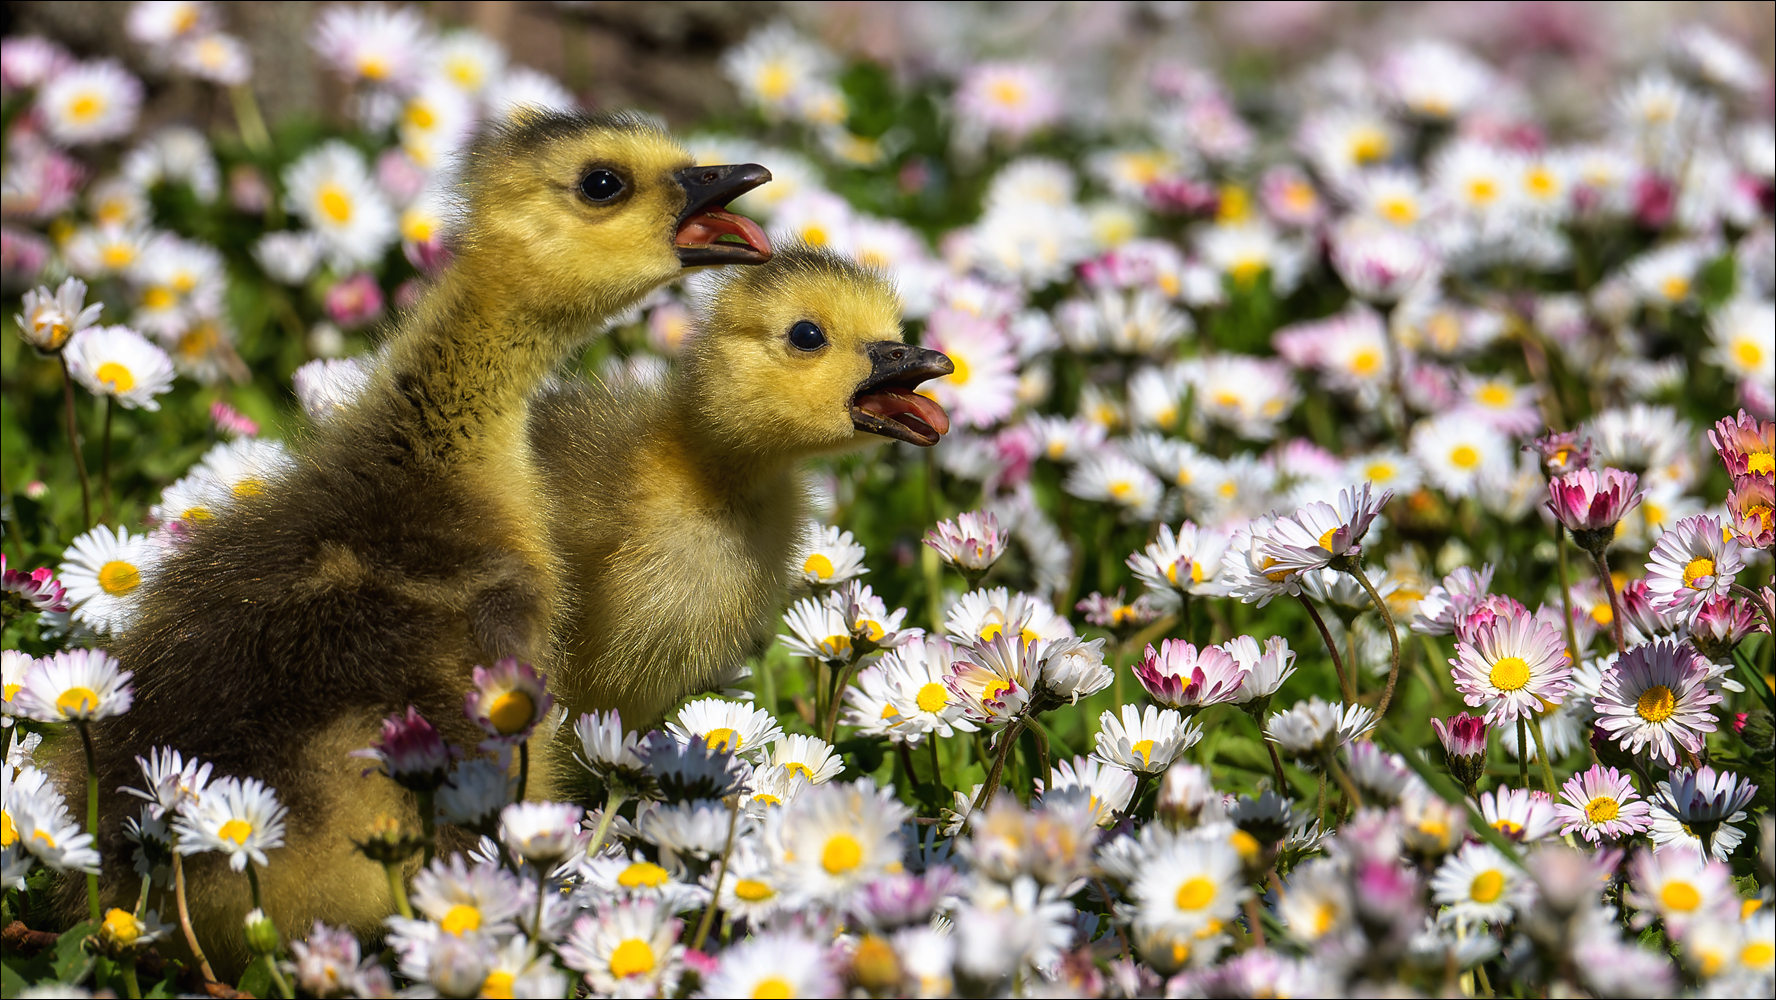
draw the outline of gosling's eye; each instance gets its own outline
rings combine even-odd
[[[789,331],[789,340],[793,346],[803,351],[814,351],[822,347],[828,342],[824,333],[818,325],[811,321],[803,320],[795,324]]]
[[[624,192],[625,186],[621,177],[611,170],[600,168],[590,172],[581,180],[580,191],[588,200],[597,203],[608,202]]]

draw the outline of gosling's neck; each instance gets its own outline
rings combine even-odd
[[[393,412],[392,430],[409,435],[408,445],[417,461],[446,465],[528,453],[525,431],[530,395],[594,329],[597,314],[554,305],[541,307],[497,283],[476,281],[460,262],[445,272],[392,342],[384,380],[385,403]]]
[[[711,401],[723,398],[719,390],[699,377],[700,366],[692,364],[670,376],[663,404],[652,432],[657,446],[681,462],[700,485],[703,496],[715,505],[726,507],[748,504],[774,493],[807,455],[802,449],[787,447],[768,433],[744,432],[734,418],[741,415],[716,413]]]

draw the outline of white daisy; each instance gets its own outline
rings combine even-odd
[[[666,729],[682,744],[688,744],[693,736],[701,737],[711,749],[754,756],[762,753],[771,742],[782,736],[782,730],[773,716],[763,709],[754,709],[748,704],[726,701],[716,698],[706,698],[686,704]]]
[[[63,246],[63,255],[71,272],[85,278],[96,279],[120,272],[140,258],[150,236],[145,228],[102,225],[77,229]]]
[[[362,81],[400,88],[411,82],[428,63],[433,42],[430,29],[419,12],[412,8],[387,8],[377,4],[358,7],[336,6],[325,8],[315,22],[310,43],[319,55],[349,81]]]
[[[152,574],[162,555],[162,548],[146,535],[136,536],[123,529],[112,529],[101,525],[74,539],[65,554],[58,573],[73,606],[74,617],[100,632],[116,632],[125,629],[135,614],[139,587]]]
[[[52,656],[34,660],[27,668],[19,690],[10,700],[13,713],[41,722],[91,721],[127,713],[134,698],[129,681],[133,674],[119,669],[119,661],[102,650],[90,649],[59,650]]]
[[[1647,592],[1658,610],[1690,617],[1707,601],[1728,597],[1737,575],[1745,566],[1744,550],[1730,531],[1724,531],[1721,517],[1695,516],[1682,519],[1660,536],[1649,556],[1646,580]]]
[[[1057,614],[1047,599],[1002,587],[970,591],[951,605],[946,615],[945,629],[950,641],[962,646],[990,640],[1011,629],[1025,642],[1046,642],[1075,636],[1075,631],[1065,617]]]
[[[669,909],[650,899],[628,900],[579,917],[560,950],[563,963],[582,974],[592,990],[599,994],[631,996],[669,996],[675,990],[682,965],[683,945],[677,942],[682,925]]]
[[[1466,414],[1446,413],[1421,422],[1412,430],[1411,453],[1420,464],[1429,480],[1452,498],[1470,496],[1477,490],[1479,478],[1483,471],[1507,465],[1513,456],[1509,443],[1498,431]]]
[[[1133,772],[1155,774],[1163,772],[1186,750],[1201,740],[1203,733],[1201,726],[1189,723],[1175,710],[1146,706],[1145,711],[1134,705],[1123,705],[1119,717],[1106,709],[1100,716],[1093,757]]]
[[[91,834],[84,832],[63,804],[54,801],[47,807],[34,808],[23,805],[22,796],[16,796],[3,813],[11,828],[3,832],[11,836],[5,846],[9,861],[15,850],[21,850],[40,863],[59,872],[74,871],[98,873],[100,864],[100,857]]]
[[[1145,521],[1153,516],[1164,493],[1164,487],[1157,477],[1142,466],[1118,452],[1108,451],[1088,457],[1077,464],[1070,473],[1065,483],[1067,492],[1080,498],[1109,504],[1123,512],[1126,518]]]
[[[1058,800],[1081,795],[1096,825],[1106,827],[1113,825],[1128,806],[1139,780],[1125,768],[1111,766],[1091,757],[1074,757],[1071,762],[1062,759],[1056,763],[1042,792],[1043,801]]]
[[[1253,440],[1270,440],[1277,436],[1279,423],[1290,415],[1303,396],[1287,365],[1279,361],[1229,354],[1218,354],[1190,365],[1189,377],[1195,388],[1195,403],[1203,417],[1231,428],[1242,437]]]
[[[817,737],[793,734],[779,737],[771,746],[768,761],[769,767],[800,775],[813,784],[823,783],[837,777],[845,768],[845,761],[833,752],[832,746]]]
[[[481,33],[471,30],[456,30],[445,35],[433,45],[431,58],[441,76],[466,94],[474,95],[479,93],[502,73],[506,65],[507,55],[499,43]]]
[[[895,737],[917,744],[927,732],[948,738],[957,731],[974,732],[978,727],[965,717],[966,703],[953,694],[945,682],[959,654],[949,641],[941,637],[928,636],[921,642],[908,644],[887,652],[873,670],[879,685],[880,704],[874,711],[875,717],[891,728]],[[859,692],[857,715],[861,714],[866,698]],[[860,683],[868,688],[869,678],[860,678]]]
[[[790,633],[783,637],[785,646],[795,655],[837,662],[849,662],[854,656],[849,622],[844,612],[829,600],[819,597],[810,597],[796,601],[785,613],[785,621]]]
[[[283,846],[287,809],[279,803],[274,791],[257,779],[227,777],[215,781],[198,794],[197,800],[173,821],[178,836],[176,851],[188,855],[214,850],[228,854],[230,866],[236,871],[244,870],[249,860],[261,866],[268,865],[267,850]]]
[[[21,312],[14,315],[20,334],[33,346],[42,351],[59,351],[74,334],[94,324],[104,308],[104,303],[85,304],[87,285],[77,278],[69,277],[53,293],[43,286],[24,292],[21,302]]]
[[[1714,345],[1706,357],[1735,378],[1756,380],[1767,385],[1776,380],[1776,326],[1776,302],[1741,297],[1726,304],[1709,316],[1709,333]]]
[[[786,806],[775,829],[779,865],[785,876],[785,891],[806,902],[837,904],[858,887],[899,865],[901,854],[899,827],[912,813],[894,798],[892,789],[878,789],[869,777],[854,783],[814,785]]]
[[[37,93],[36,107],[42,116],[42,123],[52,139],[63,145],[78,145],[105,141],[126,136],[135,126],[143,97],[143,85],[115,61],[104,60],[76,64],[54,75]]]
[[[825,526],[809,521],[800,543],[790,562],[791,572],[798,582],[810,586],[835,586],[870,571],[863,564],[866,549],[856,542],[851,532],[832,526]]]
[[[570,804],[549,802],[520,802],[505,806],[500,815],[500,840],[516,857],[545,868],[557,863],[583,846],[590,837],[590,832],[580,829],[581,808]]]
[[[212,32],[179,45],[173,53],[172,65],[197,78],[224,86],[238,86],[246,84],[251,78],[253,65],[250,49],[240,38],[221,32]]]
[[[340,140],[331,140],[310,151],[288,166],[283,174],[287,208],[322,237],[336,266],[344,267],[373,265],[398,235],[394,211],[373,180],[362,153]],[[329,8],[330,13],[344,8]]]
[[[427,919],[435,922],[446,933],[458,936],[477,931],[492,934],[510,934],[516,929],[515,916],[533,901],[526,896],[526,886],[503,868],[484,864],[467,865],[460,854],[447,859],[437,859],[414,876],[410,896],[413,908]]]
[[[1724,862],[1704,861],[1699,852],[1673,850],[1641,851],[1630,861],[1627,903],[1642,912],[1635,922],[1638,927],[1657,915],[1671,937],[1682,938],[1692,923],[1706,923],[1713,919],[1731,920],[1737,917],[1738,902],[1731,880],[1731,870]]]
[[[1447,907],[1440,915],[1441,920],[1458,924],[1478,923],[1501,924],[1510,922],[1517,910],[1531,904],[1534,898],[1534,884],[1496,848],[1488,844],[1470,842],[1457,854],[1444,861],[1431,880],[1431,889],[1436,902]]]
[[[706,998],[741,997],[818,997],[839,995],[843,983],[828,962],[826,947],[791,931],[774,931],[753,936],[723,951],[713,972],[709,973],[698,996]]]
[[[114,399],[125,408],[158,411],[160,403],[154,398],[170,389],[175,375],[174,365],[166,352],[135,331],[121,326],[86,328],[70,339],[64,355],[75,378],[92,393]]]
[[[520,109],[532,109],[553,112],[576,113],[580,110],[578,99],[554,78],[528,67],[519,66],[508,70],[505,74],[488,87],[484,94],[484,105],[487,110],[487,118],[497,121],[507,118]]]
[[[1316,696],[1305,702],[1299,702],[1288,710],[1272,715],[1265,728],[1266,738],[1294,757],[1310,761],[1327,757],[1340,747],[1373,728],[1376,722],[1373,710],[1361,705],[1344,706],[1341,702],[1327,703]]]
[[[1139,876],[1129,886],[1130,899],[1137,904],[1136,922],[1145,927],[1181,935],[1193,935],[1233,920],[1250,891],[1241,881],[1242,863],[1236,850],[1223,841],[1180,837],[1144,859]]]

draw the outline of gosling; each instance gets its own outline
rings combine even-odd
[[[903,343],[900,302],[886,277],[826,250],[780,246],[770,264],[726,273],[703,302],[700,329],[664,382],[615,388],[579,381],[546,388],[533,409],[531,435],[551,499],[550,530],[577,608],[560,632],[555,692],[573,717],[583,711],[619,709],[626,726],[648,728],[682,696],[716,686],[772,640],[788,580],[788,561],[807,516],[799,465],[806,459],[889,439],[930,447],[949,429],[948,417],[939,404],[912,391],[919,383],[954,371],[945,354]]]
[[[351,409],[315,429],[291,472],[192,530],[144,592],[140,616],[114,649],[137,683],[135,708],[98,734],[100,788],[141,784],[134,758],[163,743],[211,762],[217,775],[256,776],[274,787],[288,809],[286,845],[260,875],[268,913],[284,931],[298,933],[317,919],[372,934],[394,905],[385,877],[352,847],[382,815],[419,829],[411,796],[346,755],[376,742],[379,720],[414,704],[457,745],[474,745],[478,735],[462,712],[472,668],[510,655],[551,670],[550,631],[560,570],[542,513],[542,477],[528,443],[529,400],[543,380],[611,316],[691,267],[767,261],[770,248],[757,224],[722,210],[729,200],[770,179],[757,165],[696,167],[687,152],[642,117],[532,113],[492,130],[473,144],[459,180],[464,206],[452,263],[413,312],[399,320],[374,379]],[[250,903],[245,879],[211,855],[197,855],[186,866],[191,917],[216,969],[238,970],[249,959],[239,928]],[[129,847],[114,821],[102,839],[107,895],[134,899]],[[135,810],[113,793],[105,814],[118,820]]]

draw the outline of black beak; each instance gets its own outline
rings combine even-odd
[[[756,222],[724,210],[730,201],[771,180],[770,171],[758,164],[692,166],[673,175],[686,193],[686,206],[678,217],[674,242],[681,264],[686,267],[744,263],[763,263],[771,258],[772,250],[766,235]]]
[[[864,345],[873,367],[851,403],[853,426],[860,430],[926,447],[933,446],[950,427],[948,415],[938,403],[913,391],[920,383],[952,374],[955,368],[951,360],[940,352],[895,341],[879,341]]]

